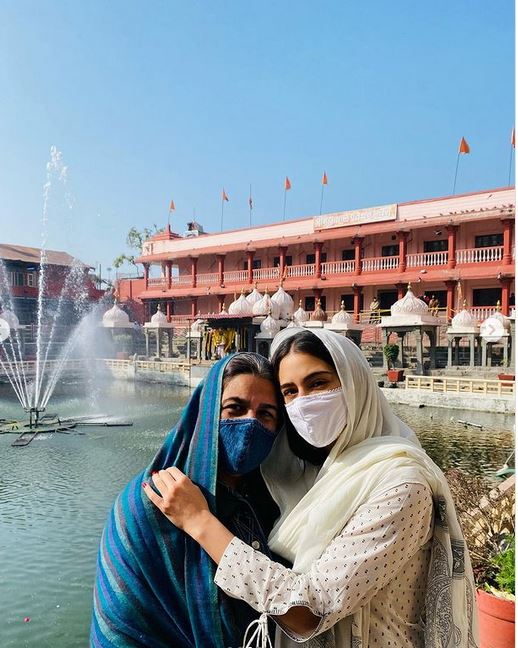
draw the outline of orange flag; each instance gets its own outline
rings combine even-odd
[[[229,199],[226,193],[224,188],[223,187],[222,194],[222,201],[229,201]]]
[[[514,149],[515,147],[515,129],[513,126],[511,137],[511,144]]]
[[[460,142],[458,154],[469,154],[470,152],[470,148],[467,142],[464,137],[462,137]]]
[[[324,171],[322,178],[322,185],[326,185],[328,184],[328,180],[326,172]]]
[[[174,211],[175,209],[175,205],[173,200],[170,201],[169,211]]]
[[[285,182],[285,189],[286,191],[291,189],[291,183],[288,177],[286,175]]]

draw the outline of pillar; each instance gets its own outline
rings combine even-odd
[[[452,367],[452,359],[453,361],[452,354],[452,346],[455,338],[453,336],[449,335],[448,334],[448,338],[447,359],[447,367],[448,369]]]
[[[156,340],[156,356],[159,357],[160,357],[160,330],[158,327],[156,330],[155,328]]]
[[[249,284],[253,284],[253,264],[255,252],[253,251],[247,251],[247,262],[248,282]]]
[[[285,246],[281,246],[279,247],[280,259],[280,269],[279,267],[280,275],[280,279],[284,278],[285,274],[286,266],[286,257],[287,247]]]
[[[354,321],[359,323],[360,315],[360,301],[362,290],[362,286],[353,286],[353,301]]]
[[[362,271],[361,265],[363,237],[355,237],[354,240],[355,262],[355,274],[360,275]]]
[[[509,316],[509,310],[510,306],[509,302],[510,294],[511,278],[507,277],[503,277],[499,279],[501,286],[501,309],[504,316]]]
[[[196,318],[197,312],[197,297],[192,297],[191,300],[191,316],[194,320]]]
[[[173,265],[172,261],[167,261],[166,264],[166,270],[167,288],[170,290],[172,286],[172,265]]]
[[[404,231],[398,231],[399,243],[399,253],[398,272],[405,272],[407,265],[407,250],[408,232]]]
[[[171,301],[168,300],[166,303],[166,311],[167,321],[170,322],[171,320]]]
[[[454,315],[454,294],[456,283],[454,280],[449,280],[444,282],[447,288],[447,294],[446,315],[449,323]]]
[[[198,261],[197,257],[191,257],[191,283],[193,288],[196,288],[197,284],[197,261]]]
[[[447,225],[448,239],[448,261],[447,265],[448,269],[452,269],[456,267],[456,237],[458,226],[454,225]]]
[[[423,338],[421,329],[415,329],[416,353],[417,358],[416,369],[416,374],[424,374],[423,359]]]
[[[321,257],[323,242],[314,242],[315,262],[315,278],[320,280],[321,276]]]
[[[149,358],[149,333],[147,327],[145,330],[144,328],[145,336],[146,353],[146,357]]]
[[[221,254],[217,255],[218,269],[218,283],[220,286],[224,286],[224,265],[225,255]]]
[[[223,306],[225,302],[225,296],[223,295],[218,295],[219,311],[219,313],[221,313]]]
[[[147,291],[149,284],[149,264],[147,263],[143,263],[144,275],[145,284],[145,288]]]
[[[502,261],[504,265],[511,265],[513,261],[512,260],[512,237],[514,221],[511,218],[506,220],[502,221],[503,225],[503,257]]]

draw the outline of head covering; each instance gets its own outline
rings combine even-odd
[[[387,489],[407,481],[425,485],[431,490],[436,508],[436,516],[426,600],[425,646],[446,648],[476,646],[477,625],[474,610],[474,583],[468,554],[445,477],[421,447],[413,431],[394,414],[376,383],[371,370],[359,348],[349,339],[325,328],[310,331],[323,342],[332,358],[344,392],[345,403],[348,411],[346,424],[322,467],[303,466],[290,449],[285,430],[278,436],[271,453],[262,466],[262,473],[272,495],[281,509],[281,515],[268,538],[271,550],[293,562],[294,572],[306,572],[362,504],[366,502],[382,479]],[[368,645],[369,603],[350,619],[344,621],[343,635],[357,627],[360,636],[349,636],[349,645]],[[272,356],[283,341],[306,329],[289,328],[281,332],[272,342]],[[452,630],[450,639],[444,643],[444,627],[448,622]],[[444,600],[451,602],[445,610]]]
[[[218,449],[218,436],[223,373],[231,355],[214,364],[204,382],[196,388],[181,417],[148,467],[131,481],[115,502],[103,533],[98,558],[91,637],[91,646],[104,648],[125,645],[159,648],[203,646],[209,648],[223,648],[238,643],[233,635],[230,613],[214,582],[215,565],[198,544],[176,527],[149,501],[142,488],[142,481],[151,482],[151,473],[174,465],[184,472],[202,489],[212,512],[216,514],[216,492]]]

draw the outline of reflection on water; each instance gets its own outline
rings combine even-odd
[[[131,418],[135,424],[130,428],[83,428],[84,434],[41,435],[25,448],[10,448],[13,435],[0,435],[0,619],[0,645],[4,648],[83,648],[87,643],[96,555],[100,534],[109,508],[115,496],[133,475],[149,463],[164,437],[176,420],[190,392],[177,386],[153,385],[119,381],[107,384],[94,384],[90,381],[91,391],[85,396],[85,385],[80,383],[60,385],[48,409],[64,415],[109,414]],[[459,466],[480,473],[491,474],[503,464],[513,445],[512,418],[500,415],[396,406],[397,413],[416,430],[428,452],[441,467]],[[20,416],[20,411],[7,387],[2,385],[0,389],[0,417]],[[451,421],[451,417],[483,424],[482,430]]]

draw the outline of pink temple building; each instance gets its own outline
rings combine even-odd
[[[149,320],[159,304],[170,320],[193,318],[198,314],[218,313],[242,291],[249,292],[256,284],[259,291],[275,292],[282,279],[285,290],[308,311],[313,310],[317,298],[329,315],[339,309],[342,301],[357,321],[368,321],[370,303],[377,296],[382,312],[403,296],[410,282],[416,295],[434,297],[439,301],[441,318],[450,320],[464,299],[480,321],[500,302],[503,313],[507,315],[514,304],[514,238],[515,188],[501,188],[488,191],[358,209],[218,233],[205,233],[197,223],[191,223],[184,235],[174,234],[169,227],[145,242],[138,262],[144,266],[143,279],[119,280],[120,301],[142,304],[145,321]]]

